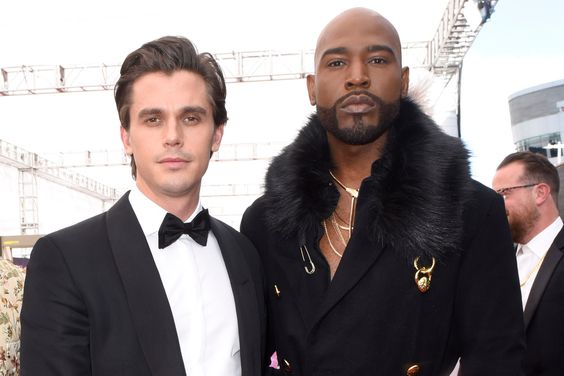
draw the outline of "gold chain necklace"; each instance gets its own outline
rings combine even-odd
[[[525,278],[523,282],[520,281],[520,287],[522,287],[528,282],[530,278],[540,267],[546,255],[546,252],[543,256],[537,263],[534,267],[528,274],[526,278]]]
[[[355,201],[358,197],[359,193],[359,190],[353,188],[347,187],[329,170],[330,175],[340,187],[346,191],[351,197],[351,201],[349,219],[349,226],[351,226],[347,229],[349,234],[349,240],[352,235],[352,229],[354,228],[354,224],[353,222],[354,218],[355,206]]]
[[[344,238],[340,230],[340,227],[335,218],[334,214],[331,214],[330,218],[334,229],[338,236],[342,244],[346,247],[347,243]],[[348,230],[350,228],[345,228],[345,230]]]
[[[353,188],[347,187],[338,179],[335,176],[332,172],[332,171],[329,170],[329,172],[331,176],[346,192],[350,194],[352,198],[358,198],[359,190]]]
[[[337,251],[331,241],[328,231],[326,223],[326,220],[323,220],[323,225],[328,242],[331,249],[333,253],[334,253],[340,258],[342,258],[342,254]]]
[[[332,216],[334,216],[335,222],[339,228],[343,229],[344,230],[348,230],[352,229],[352,228],[349,223],[346,223],[339,215],[336,210],[332,213]],[[337,220],[337,219],[344,223],[346,224],[344,225],[340,224]]]

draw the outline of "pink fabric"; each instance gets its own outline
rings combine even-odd
[[[271,361],[270,368],[280,369],[278,368],[280,368],[278,363],[277,354],[278,353],[274,352],[271,357]]]

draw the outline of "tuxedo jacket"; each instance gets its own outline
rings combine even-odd
[[[22,325],[21,359],[23,376],[79,376],[83,375],[132,376],[169,376],[186,374],[172,312],[158,271],[143,233],[126,194],[107,212],[41,238],[35,245],[29,262],[21,317]],[[236,308],[239,333],[242,376],[260,376],[264,357],[265,318],[262,272],[256,250],[247,239],[230,227],[211,217],[211,229],[218,241],[230,280]]]
[[[558,234],[548,251],[535,279],[524,311],[527,347],[524,359],[523,368],[527,376],[559,376],[564,375],[564,368],[562,361],[564,354],[564,262],[563,258],[564,246],[564,228]]]

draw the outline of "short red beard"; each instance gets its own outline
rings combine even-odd
[[[524,243],[534,226],[536,222],[540,216],[538,209],[534,206],[524,206],[518,211],[513,211],[509,216],[509,222],[512,238],[514,242],[522,244]]]

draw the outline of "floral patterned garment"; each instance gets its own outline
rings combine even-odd
[[[20,365],[19,357],[20,341],[20,312],[22,304],[24,280],[25,280],[25,270],[8,260],[0,259],[0,295],[1,299],[0,306],[0,376],[15,376],[19,375]]]

